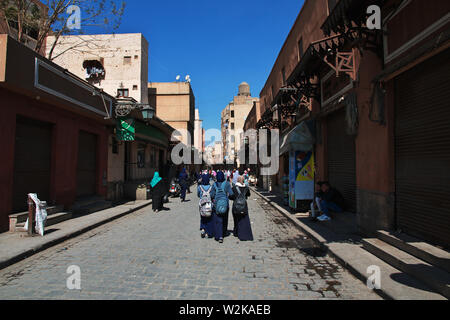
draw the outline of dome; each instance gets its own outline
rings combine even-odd
[[[239,89],[238,96],[251,96],[250,91],[250,87],[248,83],[244,82],[243,82],[239,85]]]

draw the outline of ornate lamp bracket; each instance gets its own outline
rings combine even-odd
[[[326,55],[323,59],[332,69],[336,71],[336,74],[338,77],[340,72],[346,73],[350,76],[353,81],[356,81],[356,75],[355,52],[354,47],[351,52],[337,52],[336,55],[335,61],[331,62],[329,61]]]

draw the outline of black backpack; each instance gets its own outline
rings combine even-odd
[[[238,195],[233,204],[233,213],[237,214],[238,215],[244,215],[248,214],[248,207],[246,198],[247,188],[245,188],[243,193],[241,192],[239,187],[237,185],[236,188]]]

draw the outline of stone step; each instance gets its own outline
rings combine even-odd
[[[441,294],[448,299],[450,296],[450,274],[445,271],[426,262],[379,239],[364,239],[362,241],[364,249],[396,268],[408,274],[429,286],[432,289]]]
[[[48,216],[47,219],[45,226],[46,227],[57,224],[70,219],[72,218],[73,214],[69,212],[61,212],[59,213],[53,214]],[[25,222],[19,223],[16,225],[15,232],[26,232],[28,231],[24,228],[26,221]]]
[[[388,243],[414,256],[446,271],[450,273],[450,254],[449,252],[422,241],[409,235],[381,230],[380,229],[377,233],[378,238],[383,241]]]
[[[369,266],[376,266],[380,268],[381,288],[379,291],[382,296],[388,299],[399,300],[447,300],[442,295],[435,292],[428,286],[407,274],[395,268],[381,259],[364,249],[361,245],[343,242],[333,242],[328,244],[329,250],[336,259],[357,277],[365,283],[371,275],[368,269]]]
[[[10,232],[15,232],[16,230],[17,225],[23,223],[23,224],[27,221],[28,217],[28,211],[24,212],[23,212],[15,214],[9,216],[9,220]],[[64,208],[61,204],[60,206],[52,206],[47,208],[47,215],[49,216],[60,213],[64,210]]]

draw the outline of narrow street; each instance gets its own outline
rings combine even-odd
[[[336,261],[316,248],[313,242],[292,225],[287,219],[256,195],[252,195],[249,201],[250,214],[255,242],[240,242],[232,236],[226,238],[223,244],[210,240],[200,238],[197,194],[188,194],[188,202],[182,204],[178,198],[166,205],[169,210],[156,215],[148,207],[54,247],[0,271],[0,299],[149,299],[242,300],[265,299],[271,300],[330,299],[381,299],[361,282],[339,266]],[[72,264],[81,268],[81,290],[67,290],[66,282],[69,275],[65,272]],[[233,227],[232,216],[230,218],[229,230]]]

